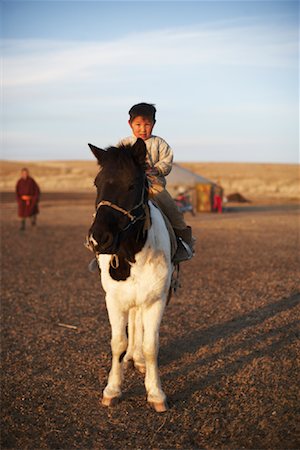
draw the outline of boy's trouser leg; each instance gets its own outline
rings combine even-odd
[[[20,229],[21,231],[25,230],[25,218],[22,218],[20,224]]]
[[[175,231],[178,230],[184,230],[187,226],[184,219],[183,213],[179,211],[179,210],[174,200],[166,189],[154,195],[154,199],[163,212],[167,217]]]
[[[186,225],[183,214],[179,210],[174,200],[168,192],[165,190],[153,196],[155,201],[169,220],[174,230],[176,237],[181,239],[190,247],[190,251],[186,252],[186,250],[179,245],[177,249],[176,253],[174,257],[174,261],[178,262],[183,261],[189,259],[194,252],[194,240],[192,236],[192,232],[191,227]]]

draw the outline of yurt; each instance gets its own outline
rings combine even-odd
[[[166,177],[167,185],[167,189],[174,198],[181,192],[184,191],[189,193],[194,209],[199,212],[212,212],[214,192],[221,189],[217,184],[210,180],[192,172],[192,171],[182,167],[176,163],[173,163],[173,167],[171,173]]]

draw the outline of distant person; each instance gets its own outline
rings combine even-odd
[[[26,218],[30,218],[32,227],[36,225],[37,217],[38,212],[39,214],[39,209],[38,205],[40,196],[40,190],[38,185],[35,181],[29,174],[28,168],[23,168],[21,171],[21,177],[18,181],[16,185],[16,193],[18,205],[18,215],[21,220],[20,231],[25,231],[25,226]]]
[[[129,120],[128,122],[133,134],[121,140],[118,145],[134,144],[138,138],[143,139],[146,145],[147,152],[146,161],[147,166],[146,173],[148,179],[150,196],[158,205],[169,220],[174,230],[176,237],[183,241],[186,245],[179,245],[176,253],[174,257],[174,261],[178,262],[190,259],[193,254],[194,239],[192,235],[191,227],[186,225],[182,212],[180,212],[174,200],[166,189],[166,182],[165,178],[170,172],[172,168],[173,152],[171,148],[165,140],[152,134],[155,123],[156,107],[152,104],[144,103],[140,103],[131,107],[129,111]]]
[[[215,212],[222,213],[223,209],[222,203],[222,189],[221,187],[217,185],[214,190],[213,201],[213,211]]]

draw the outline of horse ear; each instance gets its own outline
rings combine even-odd
[[[139,165],[143,166],[145,163],[147,150],[146,149],[146,145],[143,139],[139,138],[138,138],[134,145],[132,146],[131,151],[135,160]]]
[[[104,156],[105,158],[106,151],[95,146],[89,143],[90,144],[88,144],[92,152],[96,158],[99,162],[101,165],[101,161],[102,163]]]

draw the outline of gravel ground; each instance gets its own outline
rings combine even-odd
[[[299,272],[299,207],[294,204],[264,206],[252,204],[223,214],[198,214],[195,218],[187,216],[197,238],[197,253],[193,260],[181,265],[181,288],[168,306],[161,326],[159,364],[163,387],[168,397],[170,410],[163,414],[156,414],[146,403],[142,375],[132,371],[126,372],[123,400],[114,408],[104,408],[99,404],[110,366],[110,333],[103,293],[98,275],[89,273],[86,268],[91,255],[82,245],[93,212],[93,199],[82,198],[78,200],[56,195],[54,200],[48,195],[42,203],[38,227],[19,233],[15,204],[6,199],[2,206],[2,449],[235,449],[300,449],[298,408],[299,318],[300,289]],[[75,327],[66,329],[61,323]]]

